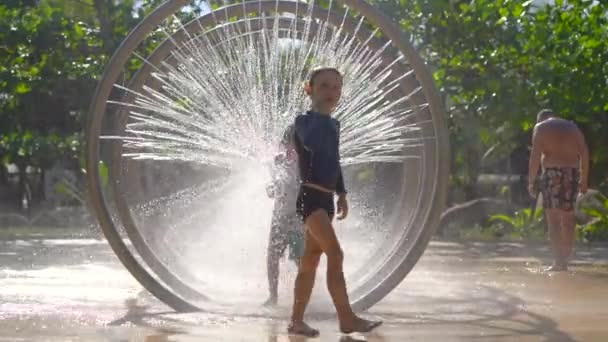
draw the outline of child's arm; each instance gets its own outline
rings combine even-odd
[[[344,182],[342,170],[341,165],[340,167],[339,174],[336,186],[336,192],[339,196],[346,195],[347,191],[346,191]]]
[[[293,135],[293,129],[290,125],[287,129],[283,135],[283,138],[279,146],[279,152],[274,158],[274,162],[271,171],[271,181],[266,187],[267,194],[271,198],[275,198],[277,188],[281,186],[281,182],[284,182],[285,170],[288,166],[288,152],[289,146],[292,142],[294,138]]]
[[[336,186],[336,192],[338,195],[345,196],[347,192],[345,188],[342,169],[340,159],[340,153],[338,152],[338,161],[339,173]],[[338,149],[339,151],[340,145],[340,130],[341,126],[339,121],[335,120],[334,122],[336,126],[337,135],[338,143]]]
[[[299,154],[303,153],[305,151],[310,151],[310,147],[305,144],[304,138],[306,135],[306,133],[310,128],[308,124],[309,123],[306,117],[302,115],[298,115],[295,119],[293,127],[293,137],[292,137],[295,147],[296,152]]]
[[[282,168],[284,168],[285,158],[285,153],[281,152],[275,156],[273,164],[271,168],[271,179],[269,183],[266,187],[266,191],[269,198],[275,198],[277,189],[280,187]]]
[[[337,208],[337,215],[338,213],[337,219],[341,220],[345,219],[348,215],[349,208],[348,207],[348,203],[346,199],[346,192],[343,175],[340,159],[340,156],[338,152],[338,162],[339,172],[336,187],[336,191],[338,195]],[[339,151],[340,137],[340,123],[337,121],[335,121],[336,125],[338,144],[338,149]]]

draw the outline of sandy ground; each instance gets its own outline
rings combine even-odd
[[[543,272],[542,264],[548,264],[550,254],[545,245],[497,244],[464,244],[434,241],[412,272],[395,291],[367,312],[366,316],[384,320],[385,324],[373,334],[345,336],[338,333],[336,321],[330,313],[312,318],[310,323],[321,329],[321,337],[309,341],[376,341],[380,342],[423,341],[608,341],[608,252],[606,246],[578,247],[571,271],[557,274]],[[286,314],[274,317],[200,313],[192,314],[177,314],[149,296],[121,266],[103,240],[24,240],[0,242],[0,341],[295,341],[307,340],[285,334]]]

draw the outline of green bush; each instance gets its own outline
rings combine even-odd
[[[585,207],[581,209],[587,214],[593,218],[591,222],[583,228],[582,233],[583,238],[587,241],[608,241],[608,197],[600,193],[595,196],[602,205],[602,207],[598,208]]]
[[[545,228],[545,222],[542,208],[533,212],[529,207],[515,212],[512,216],[504,214],[494,215],[490,217],[489,222],[492,224],[487,229],[494,231],[501,231],[503,236],[517,240],[526,239],[538,239],[544,237]]]
[[[608,224],[601,223],[599,224],[591,224],[583,228],[582,233],[584,240],[589,242],[598,241],[608,241]]]

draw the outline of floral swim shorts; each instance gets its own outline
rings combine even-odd
[[[542,193],[544,209],[559,209],[567,211],[570,211],[574,209],[576,200],[578,194],[579,188],[580,173],[578,168],[568,167],[554,167],[550,168],[546,168],[541,175],[540,180],[540,190]]]

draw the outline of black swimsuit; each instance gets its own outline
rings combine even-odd
[[[294,125],[295,129],[294,142],[298,158],[300,176],[302,183],[316,184],[330,190],[335,191],[339,194],[346,193],[340,162],[339,145],[340,123],[329,116],[309,111],[296,117]],[[302,186],[299,191],[297,203],[297,211],[303,221],[314,211],[318,209],[324,209],[331,218],[335,211],[333,194],[308,187]]]

